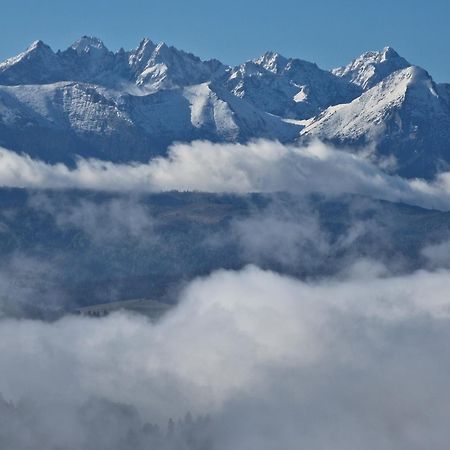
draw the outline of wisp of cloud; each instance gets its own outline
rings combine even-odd
[[[333,196],[348,193],[363,195],[386,200],[403,202],[425,207],[446,210],[450,209],[450,174],[441,173],[433,183],[422,180],[408,180],[387,174],[364,157],[338,150],[319,142],[314,142],[305,147],[284,145],[277,142],[260,140],[246,144],[213,143],[200,141],[187,144],[175,144],[169,148],[167,156],[154,158],[146,164],[137,163],[117,164],[105,161],[79,159],[74,169],[62,164],[51,165],[4,149],[0,150],[0,185],[12,187],[45,188],[61,189],[74,188],[114,191],[153,192],[176,190],[181,191],[226,192],[236,193],[285,191],[307,193],[315,192]]]

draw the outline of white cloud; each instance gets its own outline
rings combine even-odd
[[[344,193],[360,194],[393,201],[399,201],[432,208],[450,209],[450,173],[440,174],[435,181],[430,183],[422,180],[407,180],[386,174],[362,157],[334,149],[317,142],[305,147],[286,146],[276,142],[257,141],[245,145],[237,144],[215,144],[208,142],[195,142],[191,144],[176,144],[170,147],[167,157],[156,158],[145,164],[116,164],[104,161],[80,159],[74,169],[61,164],[51,165],[4,150],[0,150],[0,185],[6,186],[44,188],[75,188],[117,191],[158,191],[177,190],[184,191],[233,192],[237,193],[287,191],[303,193],[318,192],[328,195],[338,195]]]
[[[83,230],[91,239],[101,246],[125,240],[137,241],[141,244],[148,244],[157,240],[156,235],[153,229],[154,222],[149,212],[139,200],[126,196],[122,198],[113,198],[103,202],[86,199],[74,199],[70,202],[56,202],[44,194],[36,194],[31,196],[28,204],[35,210],[48,213],[54,218],[57,226],[63,229],[72,228]]]
[[[100,320],[69,316],[52,323],[8,318],[0,319],[0,393],[10,404],[0,401],[0,446],[13,450],[32,447],[47,448],[112,450],[127,448],[122,438],[132,439],[127,420],[166,422],[169,417],[181,417],[186,412],[213,414],[214,449],[225,449],[377,449],[384,448],[447,449],[450,436],[446,419],[450,414],[448,383],[450,340],[450,272],[443,270],[392,276],[382,263],[349,256],[336,278],[304,282],[251,266],[239,272],[220,271],[191,283],[181,295],[180,302],[164,319],[155,324],[140,316],[117,313]],[[166,158],[157,158],[146,164],[119,164],[81,159],[75,168],[47,164],[0,149],[0,185],[39,188],[74,188],[134,192],[186,190],[239,193],[289,191],[302,194],[317,192],[331,196],[350,193],[450,210],[450,174],[442,174],[432,183],[386,175],[365,159],[315,143],[307,147],[294,147],[260,140],[246,145],[200,143],[172,145]],[[387,239],[371,220],[356,221],[334,244],[313,212],[300,203],[296,212],[274,206],[231,223],[230,232],[253,262],[270,258],[287,268],[303,257],[308,265],[325,260],[333,247],[348,249],[365,233]],[[60,227],[80,228],[101,247],[124,236],[136,240],[153,233],[154,222],[142,203],[117,198],[100,206],[88,200],[58,208],[39,194],[30,201],[34,207],[50,213]],[[0,304],[10,306],[24,298],[28,302],[41,287],[41,277],[52,282],[51,265],[18,257],[0,273]],[[422,250],[433,268],[447,263],[448,242]],[[133,448],[147,448],[146,442],[136,441]],[[20,435],[21,442],[8,440]]]
[[[439,267],[442,268],[448,268],[450,264],[450,240],[444,240],[440,242],[428,245],[423,248],[421,253],[426,259],[429,266],[433,268]]]
[[[370,268],[366,262],[357,269],[364,270],[367,276],[307,283],[251,267],[239,272],[220,271],[207,278],[192,282],[182,296],[181,303],[161,322],[152,324],[142,317],[116,314],[101,320],[67,317],[55,323],[7,319],[0,322],[0,392],[7,400],[19,405],[33,404],[46,413],[32,426],[39,429],[37,440],[51,439],[54,447],[76,448],[86,429],[74,412],[90,399],[102,398],[110,402],[134,405],[145,419],[165,422],[169,416],[183,415],[188,409],[195,414],[208,412],[213,415],[215,448],[258,449],[273,448],[276,443],[284,449],[311,448],[358,449],[401,448],[446,450],[450,436],[447,424],[450,406],[447,384],[450,327],[449,272],[423,272],[390,278],[378,267]],[[115,433],[105,426],[98,433]]]
[[[217,242],[229,240],[234,240],[239,243],[244,259],[262,266],[269,261],[278,265],[284,269],[298,267],[306,268],[311,272],[317,269],[320,264],[324,262],[325,257],[331,255],[334,249],[329,235],[321,224],[317,213],[308,202],[299,197],[295,203],[291,202],[289,206],[283,205],[274,198],[267,208],[261,211],[254,211],[246,218],[236,218],[231,222],[230,233],[224,237],[221,233],[215,240]]]

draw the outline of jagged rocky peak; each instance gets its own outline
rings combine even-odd
[[[319,68],[315,63],[306,61],[298,58],[288,58],[276,52],[268,51],[258,58],[252,61],[254,63],[277,75],[300,70],[301,71],[326,72],[326,71]]]
[[[225,66],[217,60],[204,61],[198,57],[192,54],[168,45],[164,42],[161,42],[156,45],[152,43],[147,44],[148,49],[148,53],[139,66],[141,72],[137,77],[137,84],[148,87],[167,88],[187,86],[211,81],[217,77],[217,74],[225,71]]]
[[[274,73],[278,73],[284,69],[288,63],[289,59],[276,52],[271,51],[266,51],[262,56],[252,61],[256,64],[261,66],[267,70]]]
[[[164,42],[159,42],[154,49],[152,56],[152,61],[157,64],[162,63],[169,66],[179,60],[187,57],[193,61],[200,62],[200,59],[190,54],[184,52],[175,48],[176,47],[169,46]]]
[[[35,52],[36,51],[43,51],[45,52],[49,51],[53,53],[52,49],[46,44],[41,40],[36,40],[30,44],[25,53]]]
[[[148,60],[151,56],[156,47],[156,43],[155,45],[149,38],[145,38],[143,39],[142,39],[138,46],[135,50],[131,52],[131,56],[130,57],[133,61],[137,61]]]
[[[26,50],[16,56],[9,58],[0,64],[0,67],[3,68],[16,64],[24,60],[27,60],[38,57],[39,58],[50,56],[51,57],[55,55],[52,49],[46,44],[40,40],[36,40],[30,44]]]
[[[388,46],[379,51],[371,51],[363,53],[360,57],[356,58],[355,62],[356,61],[364,61],[367,63],[379,63],[398,58],[400,58],[400,56],[392,47]]]
[[[176,50],[172,47],[169,47],[164,41],[158,43],[155,49],[155,53],[158,54],[170,53],[170,50]]]
[[[73,43],[70,48],[76,51],[79,55],[86,54],[103,54],[108,53],[108,50],[104,44],[103,41],[95,37],[89,36],[83,36]]]
[[[284,75],[285,71],[289,68],[294,60],[291,58],[287,58],[279,53],[271,51],[267,51],[259,57],[245,62],[229,70],[231,80],[237,77],[250,77],[255,75],[260,76],[268,76],[271,78],[278,75]]]
[[[393,73],[397,71],[412,66],[409,62],[398,54],[393,48],[389,46],[380,51],[372,51],[364,53],[347,65],[333,70],[332,73],[365,89],[369,89],[379,82]]]
[[[197,66],[200,68],[204,66],[205,62],[195,55],[191,53],[180,50],[175,47],[167,45],[165,42],[161,42],[156,45],[154,52],[153,58],[157,63],[161,62],[167,65],[179,64],[184,65],[192,65]]]
[[[143,71],[150,59],[151,59],[156,46],[149,38],[144,38],[140,43],[137,48],[129,53],[128,62],[129,65],[135,73],[139,73]]]
[[[239,65],[228,70],[230,79],[234,79],[240,77],[256,75],[261,75],[264,70],[262,66],[253,61],[247,61]]]
[[[386,47],[385,47],[381,53],[384,60],[395,58],[399,58],[400,56],[392,47],[388,46]]]
[[[32,43],[25,51],[0,63],[0,85],[15,85],[48,82],[54,81],[61,69],[59,64],[58,57],[49,46],[42,41],[38,40]]]

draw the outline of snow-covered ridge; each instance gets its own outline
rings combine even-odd
[[[329,71],[307,61],[287,57],[272,51],[232,68],[214,59],[205,61],[192,54],[146,38],[133,50],[110,51],[99,38],[83,36],[65,50],[55,52],[42,41],[35,41],[23,52],[0,63],[0,145],[44,159],[55,161],[73,161],[77,155],[92,156],[115,161],[146,160],[151,156],[164,153],[171,142],[199,139],[217,141],[240,142],[261,138],[292,142],[320,138],[354,151],[369,144],[374,161],[391,161],[390,168],[408,176],[432,176],[441,168],[450,166],[450,85],[436,84],[427,72],[411,64],[390,47],[365,53],[345,66]]]
[[[225,70],[225,66],[216,60],[204,61],[193,55],[168,46],[164,43],[155,44],[148,38],[142,40],[138,47],[131,51],[120,50],[116,52],[110,52],[100,39],[93,37],[83,36],[65,50],[55,52],[48,46],[40,41],[36,41],[23,53],[0,64],[0,84],[5,85],[32,84],[46,84],[50,82],[67,81],[78,81],[103,85],[109,87],[116,87],[130,82],[150,88],[162,86],[169,87],[191,85],[210,80],[217,73]]]

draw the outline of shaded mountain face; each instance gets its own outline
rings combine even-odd
[[[370,145],[373,160],[390,170],[407,177],[431,177],[449,165],[450,87],[445,84],[437,85],[426,71],[412,65],[390,48],[363,54],[348,65],[331,71],[322,70],[316,64],[270,52],[236,67],[229,67],[216,60],[204,61],[189,53],[144,38],[135,50],[111,52],[98,38],[83,36],[66,50],[55,52],[41,41],[36,41],[24,52],[0,64],[0,146],[52,162],[72,162],[77,156],[94,157],[112,161],[145,161],[154,156],[164,154],[172,142],[205,139],[217,142],[243,142],[259,138],[295,143],[318,138],[355,152]]]

